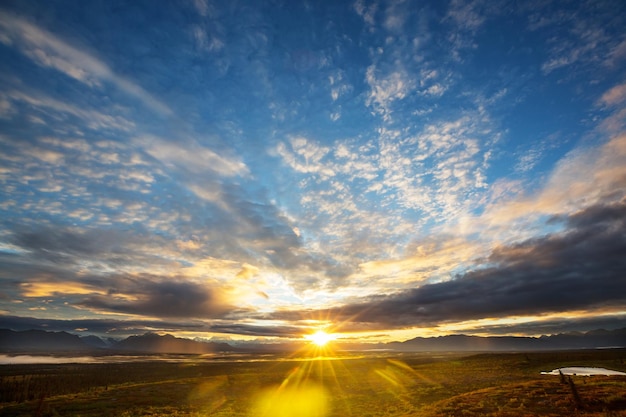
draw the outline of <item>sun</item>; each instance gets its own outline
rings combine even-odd
[[[318,330],[318,331],[312,334],[305,336],[307,340],[309,340],[314,344],[320,347],[324,346],[329,342],[335,339],[336,337],[335,335],[327,333],[326,332],[322,330]]]

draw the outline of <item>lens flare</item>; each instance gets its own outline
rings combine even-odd
[[[328,415],[330,407],[328,394],[325,388],[320,384],[308,379],[305,371],[301,369],[296,369],[292,374],[285,379],[281,385],[268,388],[260,392],[256,399],[250,413],[250,417],[324,417]]]

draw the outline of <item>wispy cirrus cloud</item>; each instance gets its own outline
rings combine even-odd
[[[625,41],[623,37],[616,37],[609,35],[614,27],[621,27],[624,23],[619,13],[610,15],[609,8],[598,8],[594,1],[583,1],[575,8],[554,8],[554,2],[542,2],[534,4],[535,12],[530,15],[528,20],[530,30],[544,33],[548,40],[549,47],[548,56],[543,63],[541,69],[546,75],[563,68],[568,67],[586,71],[592,64],[604,62],[606,66],[611,67],[618,53],[619,45]],[[585,15],[593,15],[596,19],[587,19]]]
[[[182,171],[187,171],[195,175],[201,175],[204,173],[211,172],[221,177],[244,176],[248,174],[249,170],[246,166],[240,159],[233,156],[223,156],[193,140],[186,141],[185,146],[181,146],[181,141],[174,142],[161,139],[157,137],[144,137],[134,140],[145,152],[166,165]]]
[[[136,127],[135,122],[120,114],[113,114],[84,107],[79,107],[67,102],[62,101],[40,93],[11,89],[4,93],[0,93],[1,97],[13,106],[23,104],[25,104],[37,110],[40,116],[53,119],[59,115],[63,115],[67,117],[75,117],[82,121],[87,128],[94,130],[111,130],[124,132],[128,132]]]
[[[482,1],[476,0],[454,0],[450,2],[445,19],[450,19],[459,27],[465,30],[474,31],[485,23],[486,17],[483,10],[486,4]]]
[[[16,15],[5,12],[0,12],[0,26],[2,30],[0,40],[6,45],[15,47],[21,52],[40,66],[52,68],[78,81],[91,87],[97,87],[103,82],[108,82],[138,100],[148,108],[168,117],[174,113],[167,105],[156,98],[133,81],[117,74],[104,62],[90,53],[82,50],[57,36],[51,32],[39,27]]]
[[[202,16],[206,16],[210,14],[211,10],[211,6],[208,0],[192,0],[191,2],[195,8],[198,13]]]
[[[219,51],[223,49],[225,45],[223,40],[213,34],[209,34],[204,28],[198,25],[193,25],[191,28],[191,33],[196,43],[197,48],[202,51],[211,52],[215,52]]]

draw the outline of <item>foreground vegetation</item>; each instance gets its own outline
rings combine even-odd
[[[561,367],[579,365],[604,367],[626,372],[626,350],[616,350],[464,355],[436,355],[420,354],[324,360],[279,360],[248,362],[208,361],[198,358],[176,363],[160,361],[98,364],[0,365],[0,416],[216,416],[319,417],[342,416],[565,416],[626,416],[626,377],[604,376],[563,378],[539,373]]]

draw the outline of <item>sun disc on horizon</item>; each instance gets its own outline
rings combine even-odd
[[[314,344],[320,347],[324,346],[329,342],[335,339],[337,337],[322,330],[318,330],[318,331],[314,333],[307,336],[305,337],[309,340]]]

